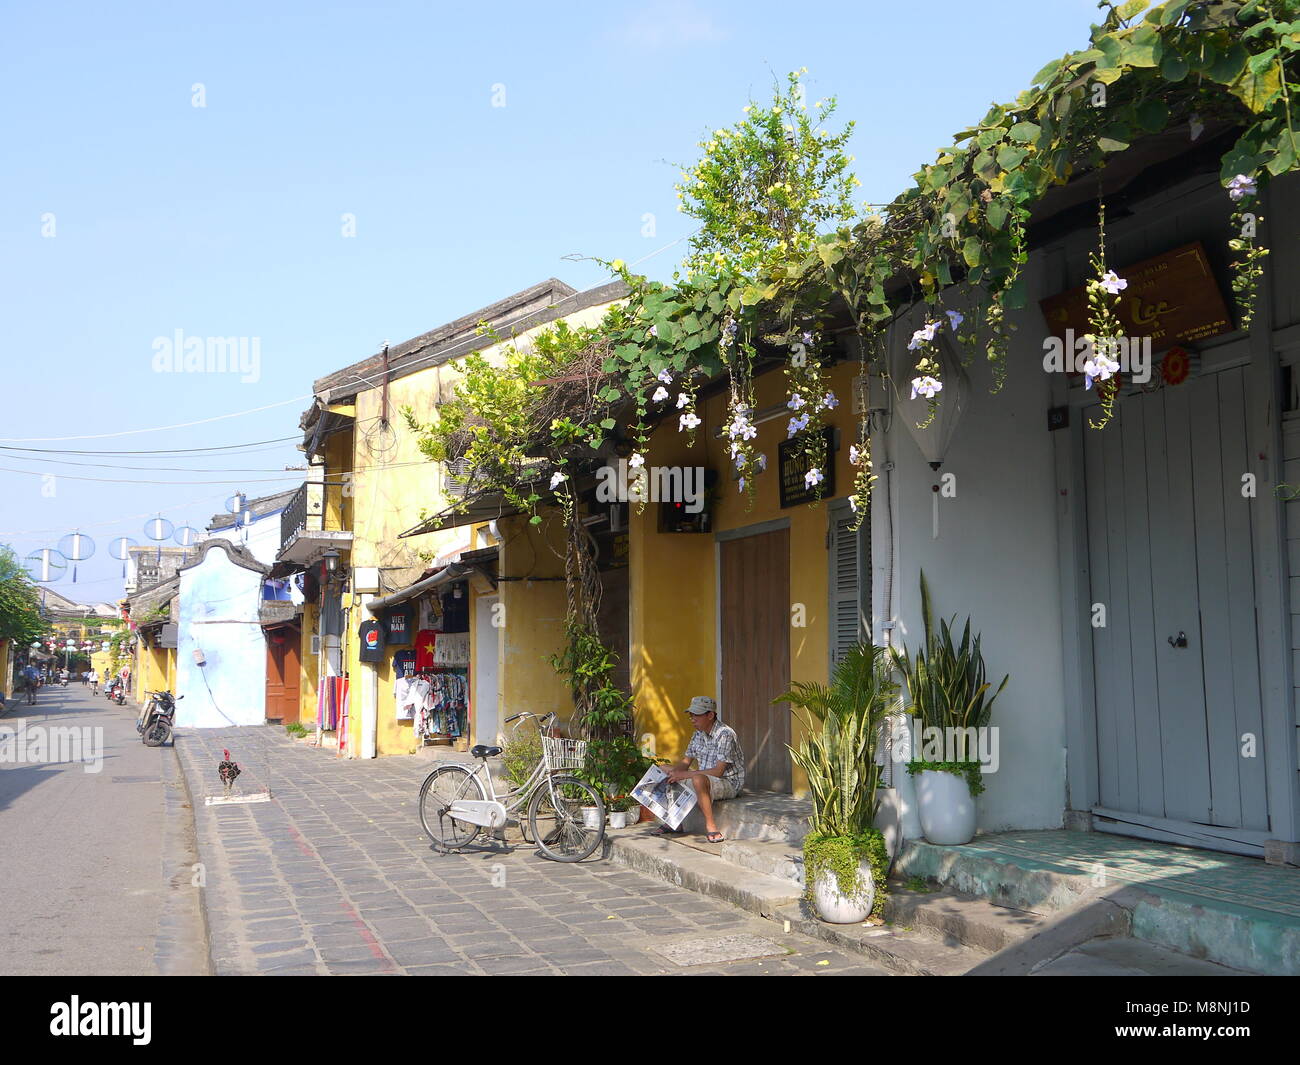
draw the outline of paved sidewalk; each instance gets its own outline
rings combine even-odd
[[[887,975],[861,960],[722,903],[595,859],[574,865],[543,860],[528,846],[482,845],[449,857],[434,852],[418,821],[415,797],[431,763],[415,756],[352,762],[292,741],[277,727],[180,731],[175,742],[193,800],[214,972],[221,975],[260,974]],[[223,794],[216,769],[225,747],[243,767],[236,791],[252,795],[270,778],[272,802],[206,807],[203,796]],[[727,962],[701,951],[738,946],[749,957]],[[681,947],[700,964],[680,965],[656,950]],[[740,936],[759,937],[767,946],[744,940],[711,941]]]

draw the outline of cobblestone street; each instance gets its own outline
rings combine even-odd
[[[459,855],[436,854],[419,826],[415,795],[432,762],[412,756],[353,762],[289,740],[277,727],[182,731],[174,740],[193,801],[214,972],[221,975],[257,974],[818,975],[886,975],[854,957],[725,904],[596,859],[571,866],[541,859],[529,845],[478,844]],[[252,795],[270,780],[272,802],[205,806],[204,796],[223,794],[216,770],[226,746],[243,770],[235,792]]]

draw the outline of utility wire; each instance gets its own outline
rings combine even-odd
[[[263,445],[273,445],[295,440],[301,440],[301,433],[296,435],[246,443],[194,448],[147,449],[143,450],[86,450],[14,447],[0,444],[0,451],[10,451],[73,455],[112,456],[182,454],[219,451],[228,451],[259,448]]]
[[[310,393],[279,402],[245,410],[182,423],[110,433],[55,437],[19,438],[0,438],[0,444],[41,443],[116,438],[190,427],[243,416],[285,406],[314,398],[314,394]]]

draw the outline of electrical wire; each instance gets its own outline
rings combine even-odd
[[[193,453],[250,449],[261,449],[263,445],[274,445],[290,441],[301,440],[301,433],[296,435],[244,443],[196,448],[144,449],[146,450],[88,450],[15,447],[0,445],[0,451],[12,451],[72,455],[111,456],[185,454]]]
[[[64,480],[101,482],[116,484],[175,485],[227,484],[246,483],[280,483],[299,479],[294,477],[264,478],[250,480],[234,478],[211,480],[197,480],[175,481],[87,477],[71,475],[61,475]],[[37,476],[49,476],[41,470],[25,470],[0,467],[0,472],[16,473]]]
[[[281,407],[314,398],[314,394],[311,393],[282,401],[242,411],[234,412],[183,423],[109,433],[54,437],[18,438],[0,438],[0,444],[42,443],[115,438],[196,426],[243,416]]]

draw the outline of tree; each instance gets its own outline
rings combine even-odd
[[[0,639],[8,639],[18,646],[25,648],[44,634],[48,627],[41,616],[38,592],[14,553],[9,547],[0,545]]]

